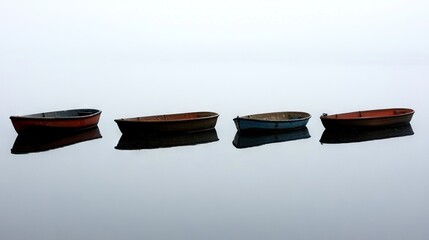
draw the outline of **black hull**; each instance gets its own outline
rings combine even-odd
[[[367,141],[378,140],[390,138],[400,137],[413,135],[414,132],[410,124],[406,124],[400,126],[380,128],[374,129],[353,129],[349,130],[339,129],[326,129],[323,133],[320,142],[329,144],[344,143],[362,142]]]
[[[98,127],[93,128],[75,132],[57,133],[23,134],[19,134],[16,139],[11,151],[12,154],[22,154],[46,151],[63,147],[86,141],[97,139],[102,137]]]
[[[259,146],[267,144],[290,141],[309,138],[311,137],[307,128],[308,127],[304,127],[299,129],[280,132],[237,132],[235,136],[233,141],[233,145],[237,148],[245,148]]]
[[[131,150],[150,149],[163,148],[194,145],[207,143],[214,142],[219,140],[215,129],[205,131],[189,132],[181,133],[159,134],[126,134],[122,135],[116,147],[114,148],[121,150]]]

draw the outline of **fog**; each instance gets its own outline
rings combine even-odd
[[[429,1],[331,1],[243,1],[167,1],[110,0],[100,1],[0,1],[0,239],[344,239],[428,239],[428,145],[427,80],[429,76]],[[188,111],[213,111],[220,114],[215,130],[219,140],[205,144],[157,149],[116,150],[121,134],[113,120],[117,118],[183,112]],[[73,108],[96,108],[103,111],[98,125],[102,138],[35,153],[12,154],[11,149],[18,138],[9,119],[10,115],[20,115]],[[416,111],[411,124],[413,135],[347,144],[320,144],[323,127],[318,116],[325,112],[334,113],[391,107],[409,107]],[[312,117],[307,125],[309,138],[238,149],[231,144],[237,131],[232,120],[236,116],[263,112],[295,110],[309,112]]]
[[[160,1],[75,1],[66,3],[55,1],[1,1],[0,6],[0,27],[2,34],[0,41],[1,58],[2,64],[10,64],[17,61],[32,64],[39,61],[64,61],[93,59],[97,61],[278,61],[303,62],[392,62],[409,63],[428,62],[429,49],[429,33],[427,29],[429,3],[425,1],[405,1],[401,0],[385,1],[315,1],[241,1],[237,0],[207,1],[184,1],[162,0]]]

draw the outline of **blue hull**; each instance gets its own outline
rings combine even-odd
[[[304,113],[298,118],[287,119],[289,118],[282,119],[278,119],[278,115],[281,113],[272,113],[277,119],[270,119],[271,115],[269,114],[263,114],[250,115],[243,117],[238,117],[233,119],[235,124],[238,131],[273,131],[292,130],[301,128],[305,127],[309,120],[311,116],[308,114]],[[287,116],[288,112],[282,114]],[[297,114],[294,111],[293,114]]]

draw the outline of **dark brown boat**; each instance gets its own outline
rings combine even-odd
[[[11,154],[23,154],[30,153],[41,152],[64,147],[86,141],[97,139],[102,137],[98,127],[93,127],[95,128],[85,129],[81,131],[63,132],[52,132],[37,134],[18,134],[18,135],[11,150]]]
[[[120,119],[115,120],[120,130],[124,134],[154,133],[183,132],[190,132],[207,130],[215,128],[216,123],[219,115],[213,112],[191,112],[187,113],[182,113],[150,116],[130,118]]]
[[[322,123],[326,129],[335,128],[375,128],[397,126],[406,124],[410,123],[411,120],[414,113],[414,109],[404,108],[391,108],[389,109],[383,109],[360,111],[329,115],[324,113],[320,118]]]
[[[15,129],[18,134],[32,132],[56,132],[73,131],[91,128],[97,126],[101,113],[101,111],[96,109],[74,109],[72,110],[58,111],[41,113],[21,116],[11,116],[10,118]]]

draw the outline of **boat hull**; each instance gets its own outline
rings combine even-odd
[[[60,111],[41,113],[29,115],[21,116],[11,116],[10,118],[15,129],[18,134],[28,133],[35,132],[55,132],[74,131],[86,129],[96,127],[100,119],[101,111],[94,109],[74,109],[72,110]]]
[[[402,125],[410,123],[414,113],[414,110],[405,108],[393,108],[391,109],[383,109],[362,111],[346,113],[331,115],[323,115],[320,117],[323,125],[326,129],[337,128],[372,128],[389,127]]]
[[[191,113],[184,113],[163,115],[159,115],[144,117],[120,119],[115,120],[120,130],[124,134],[156,133],[186,132],[204,131],[215,128],[219,114],[211,112],[193,112]]]
[[[275,112],[273,113],[267,113],[250,115],[239,117],[233,119],[235,124],[238,131],[282,131],[293,130],[305,127],[312,115],[304,112]]]

